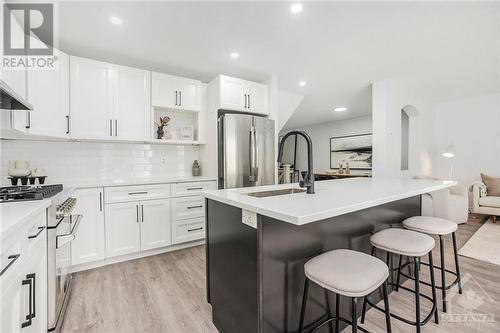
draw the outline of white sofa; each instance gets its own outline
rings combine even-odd
[[[457,185],[445,190],[429,193],[422,196],[422,216],[431,216],[445,218],[459,224],[466,223],[468,219],[468,215],[469,201],[467,188],[461,185]]]
[[[483,186],[486,187],[483,183],[478,182],[473,185],[472,190],[472,212],[478,214],[491,215],[494,223],[496,223],[496,216],[500,216],[500,197],[496,196],[481,196],[481,192],[480,188]]]

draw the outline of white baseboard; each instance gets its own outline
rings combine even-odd
[[[72,266],[70,270],[71,273],[92,269],[108,265],[127,261],[141,258],[174,251],[196,246],[205,244],[205,239],[199,240],[155,249],[119,256],[116,257],[106,258],[102,260]]]

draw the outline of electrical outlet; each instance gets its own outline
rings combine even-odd
[[[160,160],[163,165],[166,165],[167,163],[167,158],[165,157],[161,157]]]
[[[242,210],[242,223],[247,225],[255,229],[257,229],[257,214],[254,212],[243,209]]]

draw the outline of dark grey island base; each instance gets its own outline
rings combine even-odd
[[[299,226],[257,214],[257,230],[241,222],[242,209],[206,198],[207,222],[207,299],[213,310],[213,321],[220,333],[252,333],[297,332],[305,276],[303,266],[307,260],[319,254],[333,249],[346,248],[370,253],[371,247],[369,241],[371,233],[393,226],[397,226],[403,219],[420,214],[421,200],[420,195]],[[310,288],[308,305],[305,322],[308,326],[324,317],[327,299],[322,289],[313,283]],[[341,315],[349,316],[349,308],[347,300],[341,303]],[[335,305],[331,293],[328,300],[333,312]],[[373,301],[379,297],[378,293],[373,293]],[[328,332],[328,326],[324,326],[323,332]]]

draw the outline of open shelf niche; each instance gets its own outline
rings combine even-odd
[[[152,110],[151,142],[155,144],[196,145],[203,144],[200,133],[200,125],[202,121],[200,111],[181,110],[157,107],[155,105]],[[168,116],[171,120],[164,128],[165,133],[164,138],[160,139],[157,138],[157,133],[158,125],[160,122],[160,117]],[[169,131],[171,137],[167,139],[166,136]]]

